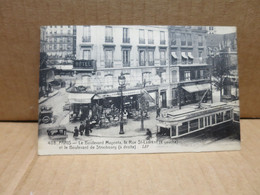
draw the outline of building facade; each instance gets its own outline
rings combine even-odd
[[[206,41],[205,37],[207,33],[206,27],[188,26],[169,26],[169,45],[170,49],[169,53],[170,71],[170,85],[172,105],[177,105],[181,106],[186,104],[199,102],[203,97],[207,98],[211,94],[209,90],[210,90],[210,68],[206,62],[207,58]]]
[[[75,45],[76,43],[76,27],[74,26],[46,26],[46,51],[48,55],[48,64],[51,65],[68,64],[72,64],[69,60],[75,59],[76,49]]]
[[[88,74],[84,67],[73,67],[79,73],[76,85],[88,86],[88,91],[92,91],[94,93],[100,93],[100,96],[111,95],[112,92],[118,91],[118,77],[123,73],[126,79],[126,86],[125,93],[136,95],[141,92],[136,89],[145,88],[153,98],[157,100],[157,103],[164,107],[168,106],[166,101],[169,96],[167,93],[169,86],[169,66],[168,31],[168,26],[77,26],[77,37],[76,60],[88,63],[91,70]],[[93,74],[93,64],[95,67],[95,71]]]

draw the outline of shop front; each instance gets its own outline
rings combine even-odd
[[[70,93],[68,99],[69,99],[70,107],[70,121],[82,121],[87,119],[85,118],[88,118],[92,116],[92,99],[94,95],[95,94],[75,93]]]
[[[194,84],[190,85],[182,86],[180,90],[182,91],[180,91],[181,99],[180,97],[181,105],[185,105],[195,103],[197,103],[201,101],[203,102],[207,102],[210,98],[211,93],[210,92],[210,85],[209,83],[206,83],[202,84]],[[202,99],[203,97],[203,101]]]

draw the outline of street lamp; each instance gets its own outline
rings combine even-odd
[[[120,76],[118,76],[118,79],[119,87],[118,87],[121,92],[121,100],[120,109],[121,113],[119,114],[121,114],[120,121],[120,130],[119,134],[124,134],[123,125],[123,106],[124,108],[123,101],[123,90],[125,87],[125,83],[126,79],[123,73],[122,71]]]

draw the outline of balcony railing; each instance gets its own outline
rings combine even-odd
[[[148,65],[150,66],[154,66],[154,61],[148,61]]]
[[[82,42],[91,42],[91,37],[89,36],[83,36],[82,38]]]
[[[113,41],[113,37],[105,37],[105,42],[107,42],[112,43]]]
[[[130,67],[130,62],[123,62],[123,67]]]
[[[171,43],[171,45],[176,45],[176,40],[172,40]]]
[[[160,40],[160,44],[163,45],[167,44],[166,43],[166,41],[164,40]]]
[[[154,44],[154,40],[152,39],[148,39],[148,44]]]
[[[130,43],[130,38],[128,37],[124,37],[123,39],[123,43]]]
[[[143,39],[139,38],[139,44],[145,44],[145,39]]]
[[[184,46],[186,45],[186,41],[181,41],[181,45]]]
[[[198,42],[198,46],[203,46],[203,42]]]
[[[160,60],[160,65],[166,65],[166,60]]]
[[[111,61],[106,61],[105,64],[105,68],[112,68],[113,66],[113,62]]]
[[[139,61],[139,65],[141,66],[145,66],[145,61]]]

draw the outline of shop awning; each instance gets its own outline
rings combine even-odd
[[[70,93],[68,97],[70,103],[76,103],[87,104],[91,103],[91,100],[94,95],[95,94],[75,93]]]
[[[191,59],[195,58],[193,57],[191,52],[188,52],[188,57]]]
[[[188,58],[185,53],[186,52],[181,52],[182,57],[186,59]]]
[[[181,87],[188,92],[191,93],[192,93],[200,91],[208,90],[210,88],[210,84],[201,84],[197,85],[185,86]]]
[[[173,58],[177,59],[177,57],[176,52],[171,52],[171,54]]]

